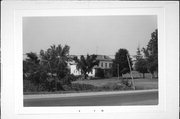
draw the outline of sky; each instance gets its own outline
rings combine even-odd
[[[139,16],[134,16],[74,16],[52,17],[23,17],[23,54],[30,52],[36,52],[38,55],[41,49],[46,50],[52,45],[54,44],[56,45],[61,44],[62,46],[66,45],[70,45],[70,55],[82,55],[91,54],[108,55],[112,57],[120,48],[124,48],[128,50],[131,56],[136,55],[136,53],[138,46],[141,48],[146,47],[151,37],[151,33],[157,28],[157,16],[149,15]]]

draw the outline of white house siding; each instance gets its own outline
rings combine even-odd
[[[81,75],[81,73],[78,69],[77,71],[76,64],[72,64],[74,65],[70,65],[70,74],[74,74],[75,76],[80,75]]]
[[[73,64],[69,65],[70,70],[70,74],[74,74],[76,76],[81,75],[81,71],[79,70],[77,70],[76,65],[76,64]],[[95,75],[95,69],[93,69],[92,72],[91,72],[87,75],[90,76],[94,77]]]
[[[91,74],[91,71],[88,75],[88,76],[95,77],[95,69],[93,67],[92,72]]]
[[[96,68],[109,69],[112,67],[112,61],[100,61],[98,67]]]

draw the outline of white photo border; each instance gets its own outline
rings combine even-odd
[[[176,2],[157,2],[157,4],[153,2],[2,2],[2,16],[5,16],[2,20],[2,39],[2,77],[2,117],[8,115],[7,111],[9,107],[9,114],[21,118],[31,116],[47,118],[49,118],[44,115],[50,115],[55,118],[59,118],[63,115],[76,115],[75,119],[79,115],[90,114],[103,115],[112,114],[116,114],[125,118],[130,118],[137,117],[141,119],[140,115],[146,116],[150,115],[153,116],[162,114],[163,116],[169,109],[169,102],[177,104],[177,100],[171,102],[171,101],[168,97],[171,93],[168,91],[172,91],[177,88],[175,82],[177,83],[179,81],[172,82],[176,86],[169,85],[169,81],[167,79],[168,75],[167,70],[167,48],[169,41],[167,34],[168,31],[167,26],[167,13],[170,17],[170,13],[166,11],[175,10],[171,7],[177,7]],[[22,35],[23,31],[22,26],[22,21],[23,17],[62,16],[104,16],[131,15],[157,15],[158,29],[158,36],[159,68],[158,91],[158,105],[148,106],[97,106],[57,107],[23,107],[23,87],[22,70],[23,50],[22,41],[23,43]],[[178,37],[174,36],[174,41],[175,43]],[[105,118],[109,118],[106,115]],[[8,54],[5,53],[7,50]],[[168,117],[164,116],[165,119]]]

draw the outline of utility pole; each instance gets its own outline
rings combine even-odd
[[[130,71],[130,75],[132,80],[133,89],[135,90],[134,79],[133,79],[131,67],[130,62],[128,55],[127,53],[127,58]]]

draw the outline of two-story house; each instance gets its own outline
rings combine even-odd
[[[113,62],[112,58],[108,57],[110,56],[102,55],[98,55],[96,59],[97,60],[99,61],[99,65],[94,67],[95,69],[95,77],[99,77],[104,78],[112,77],[112,69],[111,71]]]
[[[103,55],[97,55],[96,61],[97,59],[99,61],[99,65],[94,68],[109,69],[113,66],[112,65],[113,61],[112,60],[109,56]]]

